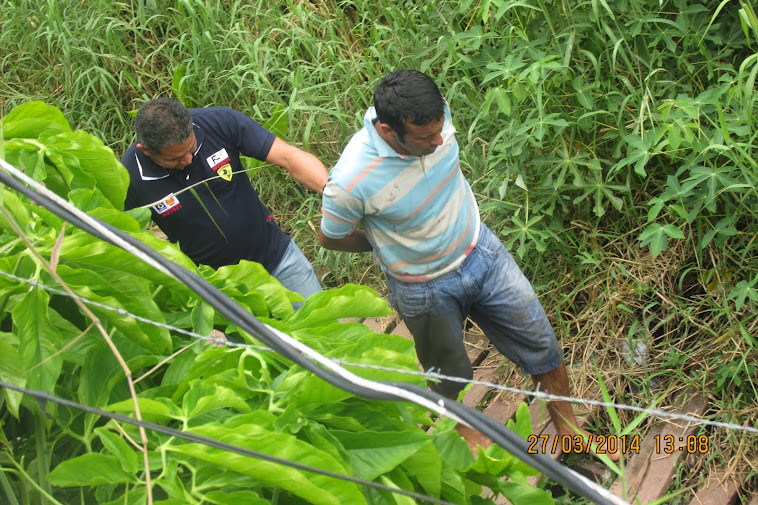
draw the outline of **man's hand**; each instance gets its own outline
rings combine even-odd
[[[324,235],[323,231],[319,230],[319,241],[321,246],[327,249],[341,251],[358,253],[359,252],[369,252],[373,250],[371,244],[361,230],[355,229],[348,235],[340,239],[332,239]]]

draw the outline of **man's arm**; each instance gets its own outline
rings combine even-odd
[[[328,173],[323,163],[313,155],[285,142],[277,137],[274,142],[266,158],[266,162],[278,165],[287,171],[299,182],[305,186],[321,194],[327,181]]]
[[[324,235],[323,231],[319,230],[319,241],[321,246],[327,249],[348,252],[352,252],[356,253],[361,252],[369,252],[373,250],[371,244],[361,230],[355,229],[348,235],[340,239],[332,239]]]

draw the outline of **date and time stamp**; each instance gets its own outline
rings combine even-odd
[[[529,454],[555,454],[559,452],[566,454],[612,454],[620,452],[625,455],[632,455],[640,453],[642,442],[640,435],[596,435],[584,436],[578,435],[529,435],[527,438]],[[670,435],[656,435],[652,437],[653,441],[652,450],[655,454],[672,454],[676,453],[689,454],[708,454],[712,446],[708,435],[698,435],[676,436]]]

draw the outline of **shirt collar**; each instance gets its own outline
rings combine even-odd
[[[375,107],[371,106],[364,115],[364,126],[367,130],[370,139],[377,151],[377,156],[384,158],[395,157],[403,159],[407,159],[408,157],[399,154],[390,147],[379,134],[375,126],[375,122],[377,118]]]

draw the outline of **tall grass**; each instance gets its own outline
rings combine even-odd
[[[185,0],[65,1],[5,0],[0,18],[0,104],[3,114],[20,102],[38,98],[59,107],[74,126],[94,132],[119,154],[132,141],[131,112],[150,97],[173,94],[190,106],[229,105],[265,122],[279,109],[286,113],[285,138],[333,164],[350,135],[359,128],[375,82],[385,73],[400,66],[418,68],[435,77],[449,100],[459,132],[463,166],[478,198],[485,221],[508,243],[537,287],[573,363],[595,360],[602,368],[604,383],[622,399],[647,404],[653,384],[673,390],[692,383],[712,397],[714,416],[756,424],[758,262],[756,258],[756,182],[758,170],[755,80],[758,72],[758,25],[753,7],[745,1],[692,2],[647,0],[603,1],[479,0],[416,2]],[[266,202],[313,261],[327,286],[359,281],[382,289],[381,277],[368,254],[351,258],[316,247],[320,202],[275,169],[265,166],[253,180]],[[631,367],[620,349],[641,340],[652,350],[647,366]],[[732,441],[735,453],[757,459],[753,444]],[[591,376],[577,388],[591,389]]]

